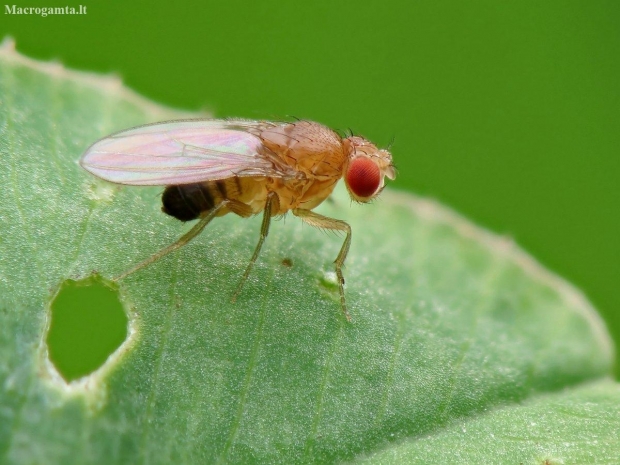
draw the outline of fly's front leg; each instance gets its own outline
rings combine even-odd
[[[226,207],[229,201],[225,200],[210,210],[202,214],[198,223],[193,226],[189,231],[175,242],[167,247],[166,247],[132,268],[113,279],[113,281],[117,281],[156,261],[166,255],[180,248],[189,242],[199,234],[222,209]]]
[[[293,214],[301,218],[306,223],[314,227],[342,231],[346,233],[345,239],[341,249],[334,263],[339,286],[341,306],[344,314],[348,321],[352,320],[347,310],[344,291],[344,278],[342,272],[342,268],[349,250],[351,239],[351,227],[344,221],[327,217],[308,210],[300,209],[294,209]]]
[[[272,211],[277,211],[279,203],[277,196],[274,192],[270,192],[267,197],[263,214],[263,218],[259,240],[252,257],[241,279],[235,292],[232,297],[232,302],[235,302],[258,257],[265,239],[268,235]]]

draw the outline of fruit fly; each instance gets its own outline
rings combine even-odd
[[[348,320],[342,270],[351,242],[351,228],[346,222],[321,215],[312,211],[330,195],[339,179],[343,177],[352,200],[365,203],[375,198],[383,189],[385,176],[394,180],[395,172],[390,151],[379,149],[366,139],[353,135],[343,138],[336,132],[318,123],[307,121],[285,122],[198,119],[171,121],[145,125],[118,132],[96,142],[85,152],[80,161],[81,166],[94,175],[105,180],[124,185],[150,185],[165,186],[162,198],[162,211],[182,221],[199,220],[188,232],[175,242],[116,278],[121,279],[186,244],[203,230],[213,218],[231,213],[245,218],[263,212],[262,224],[258,243],[233,297],[234,302],[250,273],[268,233],[271,218],[291,212],[307,224],[319,228],[344,232],[346,236],[335,262],[342,311]]]

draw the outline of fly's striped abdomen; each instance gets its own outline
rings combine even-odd
[[[162,211],[182,221],[190,221],[198,218],[201,213],[208,211],[226,199],[231,198],[235,198],[238,194],[238,189],[235,185],[236,177],[229,179],[202,183],[171,186],[167,186],[162,196]]]
[[[210,210],[225,200],[235,200],[250,206],[254,213],[262,211],[266,192],[261,183],[257,183],[253,178],[240,178],[235,176],[225,179],[201,183],[171,186],[167,186],[162,196],[162,211],[182,221],[190,221],[198,218],[201,214]],[[218,216],[228,213],[229,209],[222,209]],[[261,190],[264,194],[260,195]]]

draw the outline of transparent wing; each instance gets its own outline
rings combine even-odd
[[[233,176],[254,176],[287,177],[295,175],[264,149],[258,134],[265,129],[276,125],[272,123],[240,120],[180,120],[146,125],[118,132],[96,142],[82,156],[80,163],[86,170],[101,178],[115,183],[135,185],[167,185],[186,184],[227,178]]]

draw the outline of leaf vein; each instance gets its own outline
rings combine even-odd
[[[254,371],[257,364],[258,356],[262,339],[263,331],[267,309],[266,301],[269,294],[273,279],[273,273],[271,273],[268,283],[265,283],[265,290],[263,296],[261,316],[257,328],[257,333],[253,345],[246,373],[237,411],[226,443],[217,463],[223,463],[227,461],[228,454],[233,445],[239,430],[246,404]]]
[[[308,459],[311,455],[314,443],[322,416],[325,393],[334,358],[343,335],[344,329],[342,321],[340,327],[332,344],[332,347],[324,366],[321,382],[318,393],[316,414],[315,414],[310,432],[306,441],[304,455]]]
[[[164,325],[164,329],[162,335],[162,341],[156,355],[156,360],[151,387],[147,401],[141,440],[141,463],[145,463],[146,459],[145,451],[147,450],[146,446],[149,429],[152,419],[157,385],[161,368],[163,357],[177,306],[175,299],[175,291],[178,281],[178,268],[180,259],[178,257],[172,270],[170,290],[170,307]]]

